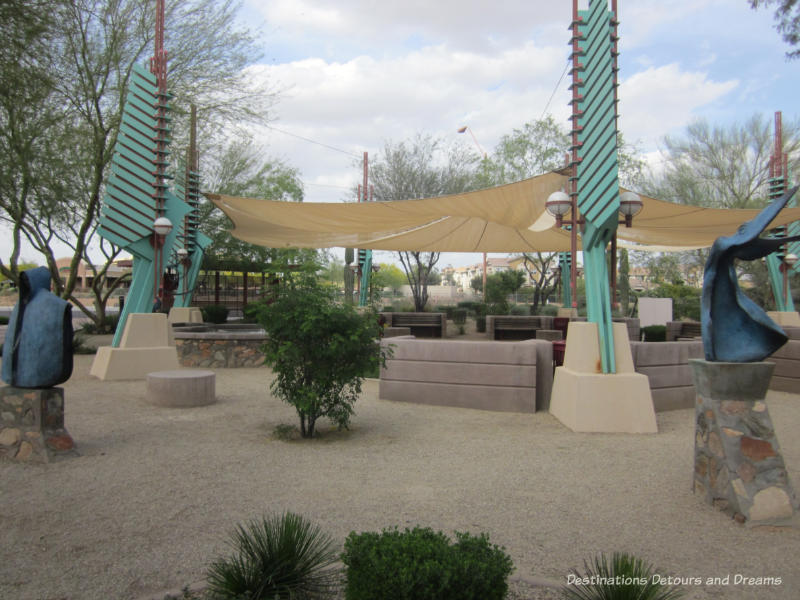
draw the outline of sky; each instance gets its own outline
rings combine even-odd
[[[352,188],[362,180],[361,157],[364,151],[377,158],[386,141],[401,141],[422,133],[491,153],[502,136],[548,114],[568,126],[569,75],[564,73],[569,57],[570,0],[506,0],[501,4],[475,0],[404,1],[326,0],[245,0],[242,15],[248,24],[258,28],[265,55],[249,69],[252,77],[267,81],[280,94],[268,128],[253,132],[268,154],[300,169],[307,203],[353,200]],[[776,110],[784,111],[784,119],[795,118],[800,62],[785,60],[786,47],[773,23],[772,11],[750,9],[748,0],[619,0],[619,127],[627,142],[636,144],[654,168],[664,161],[660,153],[665,135],[681,135],[688,124],[699,117],[719,126],[743,122],[757,112],[771,119]],[[438,266],[477,263],[479,255],[444,254]],[[388,258],[389,253],[376,253],[378,262]],[[470,127],[466,134],[456,132],[462,126]]]
[[[422,132],[490,154],[502,136],[550,113],[567,127],[569,118],[568,29],[572,14],[570,0],[505,0],[501,3],[472,0],[383,0],[243,0],[241,22],[256,30],[264,55],[247,72],[255,80],[266,80],[280,98],[269,115],[269,126],[251,131],[268,155],[300,170],[307,202],[335,202],[354,199],[351,191],[362,179],[361,157],[366,150],[374,160],[387,141],[399,142]],[[742,122],[757,112],[770,119],[776,110],[783,110],[785,120],[797,118],[795,104],[800,78],[800,61],[786,62],[786,46],[774,28],[771,10],[752,11],[747,0],[619,0],[619,126],[627,143],[635,143],[655,168],[663,161],[659,151],[665,135],[680,135],[691,121],[702,117],[716,126]],[[473,264],[480,255],[446,254],[438,266]],[[388,261],[391,253],[376,253],[377,262]],[[465,125],[470,129],[463,135],[456,131]]]

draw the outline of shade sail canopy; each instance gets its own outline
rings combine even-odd
[[[555,219],[546,212],[545,203],[549,195],[567,185],[567,176],[552,172],[519,182],[472,192],[424,199],[358,203],[298,203],[238,197],[209,193],[204,194],[234,222],[233,235],[244,241],[269,247],[354,247],[379,250],[510,253],[540,251],[570,251],[570,233],[555,226]],[[732,234],[744,222],[753,218],[759,210],[714,209],[675,204],[641,196],[643,207],[630,228],[620,227],[617,235],[623,241],[679,249],[708,247],[718,237]],[[775,226],[800,219],[800,208],[784,209],[771,225]]]

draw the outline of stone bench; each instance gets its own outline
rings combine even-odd
[[[669,321],[666,326],[666,341],[670,342],[685,339],[700,339],[702,335],[701,323],[696,321]]]
[[[176,370],[152,372],[147,374],[147,398],[148,402],[157,406],[183,408],[203,406],[212,404],[216,401],[215,388],[215,372],[206,370],[183,369],[185,370]]]
[[[552,382],[552,342],[532,340],[514,342],[484,342],[445,340],[419,340],[412,337],[399,337],[381,341],[383,346],[393,346],[393,355],[381,370],[379,398],[389,400],[434,405],[512,412],[532,412],[548,409]]]
[[[523,340],[536,338],[536,331],[541,329],[548,330],[553,329],[553,317],[543,316],[492,315],[487,315],[486,320],[486,330],[488,338],[494,340]]]
[[[635,372],[648,376],[655,412],[659,412],[694,407],[696,395],[690,366],[688,362],[690,358],[703,358],[702,341],[674,341],[672,342],[631,342],[631,349]]]
[[[408,327],[412,335],[416,337],[427,337],[444,338],[446,335],[446,325],[447,321],[445,313],[407,312],[387,312],[381,313],[386,319],[386,323],[387,327]]]

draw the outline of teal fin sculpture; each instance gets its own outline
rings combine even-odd
[[[787,242],[800,240],[800,236],[781,238],[761,238],[760,235],[794,195],[799,188],[795,187],[763,209],[755,218],[741,225],[735,234],[718,238],[712,246],[705,266],[703,292],[701,302],[701,324],[705,358],[709,361],[734,362],[754,362],[761,361],[781,347],[787,340],[786,334],[762,309],[739,289],[734,260],[755,260],[765,257]]]

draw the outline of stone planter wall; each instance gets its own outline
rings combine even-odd
[[[258,367],[264,364],[264,356],[260,349],[266,339],[264,331],[255,331],[251,329],[236,331],[183,331],[175,330],[175,341],[180,364],[185,367],[216,368],[229,368]]]

